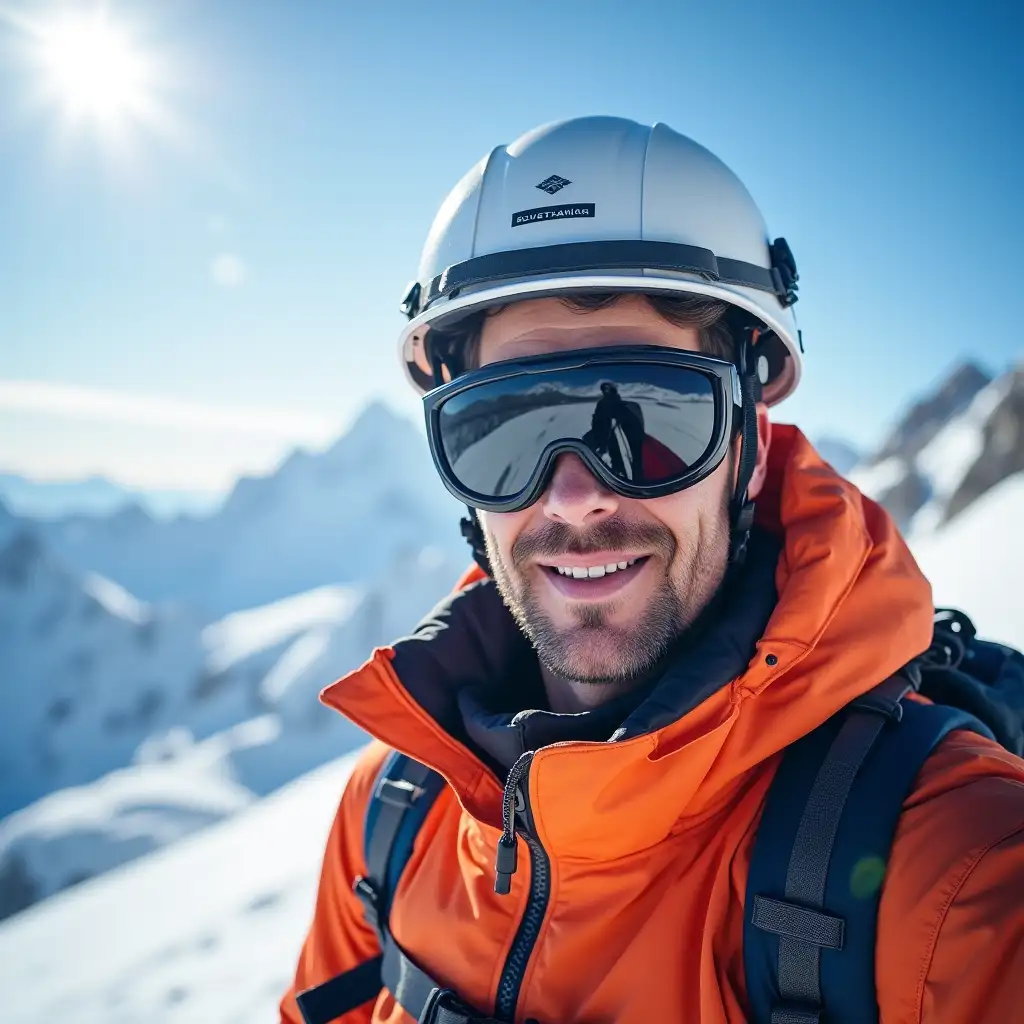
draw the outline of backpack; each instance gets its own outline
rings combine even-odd
[[[1024,757],[1024,655],[1010,647],[977,639],[973,622],[960,611],[939,608],[936,612],[930,649],[786,749],[770,786],[754,842],[746,893],[743,948],[750,1018],[758,1024],[864,1024],[878,1021],[874,972],[876,921],[885,866],[903,804],[924,761],[949,731],[966,729],[988,737]],[[419,968],[394,941],[387,927],[391,902],[418,831],[445,782],[436,772],[404,755],[392,751],[382,767],[366,812],[364,844],[368,875],[356,880],[355,889],[380,940],[381,954],[296,997],[306,1024],[325,1024],[375,998],[385,986],[405,1010],[421,1024],[486,1024],[496,1020],[471,1008]],[[935,703],[904,699],[916,691]]]

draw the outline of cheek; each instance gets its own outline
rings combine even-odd
[[[492,536],[505,562],[510,561],[508,557],[511,547],[528,522],[530,515],[530,509],[514,513],[497,513],[482,511],[477,512],[484,534]]]
[[[711,476],[695,486],[666,497],[651,499],[643,503],[647,507],[646,511],[663,524],[681,541],[694,538],[701,528],[727,514],[726,501],[728,478],[722,466]]]

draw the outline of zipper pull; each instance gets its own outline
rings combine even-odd
[[[494,891],[500,895],[509,895],[511,888],[511,877],[517,869],[517,846],[514,829],[508,842],[504,834],[498,841],[495,868],[495,876]]]
[[[511,769],[504,789],[503,800],[503,832],[498,842],[496,854],[494,892],[500,895],[509,895],[511,888],[511,876],[517,871],[518,852],[516,834],[515,815],[518,803],[522,798],[519,794],[520,781],[527,773],[534,754],[530,751],[521,755]]]

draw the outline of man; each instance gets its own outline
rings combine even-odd
[[[482,160],[445,201],[428,239],[401,343],[408,376],[426,398],[430,446],[443,481],[472,509],[465,530],[481,568],[414,633],[326,691],[323,700],[378,737],[351,777],[329,838],[315,914],[281,1020],[302,1021],[294,995],[374,960],[384,943],[427,986],[418,998],[388,986],[341,1019],[356,1022],[503,1020],[547,1024],[867,1020],[845,1006],[787,1003],[757,1017],[744,952],[751,921],[745,893],[755,837],[781,753],[896,673],[930,645],[931,592],[889,517],[822,461],[795,427],[771,426],[767,410],[798,386],[802,345],[792,316],[797,271],[785,242],[768,243],[763,220],[743,186],[713,155],[670,129],[610,118],[586,118],[541,128]],[[1004,1023],[1024,1015],[1024,763],[981,735],[958,729],[928,757],[903,803],[878,905],[873,994],[882,1022]],[[352,887],[367,874],[368,805],[389,746],[434,769],[447,781],[418,832],[379,934]],[[608,385],[642,414],[644,431],[672,456],[663,469],[638,476],[603,459],[589,432]],[[823,973],[844,941],[821,937]]]

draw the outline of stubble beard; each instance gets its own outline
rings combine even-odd
[[[511,568],[505,563],[490,532],[486,537],[488,554],[498,592],[522,631],[530,640],[543,664],[560,678],[590,684],[621,684],[644,677],[662,660],[673,645],[711,601],[724,580],[729,548],[729,508],[727,495],[718,515],[699,522],[692,537],[679,541],[667,527],[654,524],[634,524],[612,519],[585,533],[555,522],[516,539],[511,552]],[[523,570],[536,559],[564,554],[582,555],[599,550],[649,550],[665,571],[638,618],[628,626],[612,625],[610,621],[623,606],[616,598],[600,604],[568,606],[574,625],[558,627],[545,610]]]

